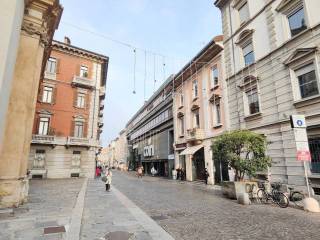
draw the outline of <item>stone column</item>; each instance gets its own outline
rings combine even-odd
[[[28,157],[30,146],[37,93],[42,69],[46,61],[44,54],[48,55],[47,50],[62,11],[61,7],[56,0],[52,0],[45,3],[41,1],[32,1],[26,6],[24,18],[21,27],[22,31],[20,36],[19,45],[14,71],[7,113],[5,118],[4,139],[2,146],[2,150],[0,153],[0,207],[8,207],[17,206],[25,202],[28,192],[28,180],[26,176],[27,171]]]

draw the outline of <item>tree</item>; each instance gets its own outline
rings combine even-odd
[[[245,175],[251,177],[255,176],[258,171],[263,171],[271,166],[271,158],[265,155],[267,144],[266,138],[259,134],[252,132],[248,130],[237,130],[235,131],[228,132],[220,136],[215,140],[213,142],[212,149],[213,157],[215,161],[221,161],[226,163],[235,170],[235,181],[242,181]]]

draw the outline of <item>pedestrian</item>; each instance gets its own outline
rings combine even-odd
[[[157,174],[157,171],[154,166],[153,166],[151,170],[151,173],[153,177]]]
[[[183,168],[181,168],[181,174],[180,172],[181,176],[181,180],[184,181],[185,179],[185,172]]]
[[[106,181],[105,183],[106,187],[106,191],[110,191],[112,179],[112,173],[110,168],[108,171],[107,169],[106,176]]]
[[[181,169],[179,168],[177,168],[177,180],[181,180]]]
[[[143,171],[141,166],[139,166],[137,170],[138,179],[139,177],[142,178],[142,171]]]
[[[98,167],[96,167],[96,178],[99,178],[101,175],[101,169]]]
[[[208,182],[209,174],[207,168],[205,168],[204,176],[205,180],[205,183],[207,186]]]

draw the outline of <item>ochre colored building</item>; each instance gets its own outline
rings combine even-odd
[[[33,119],[35,111],[36,99],[40,78],[43,73],[43,68],[50,54],[52,37],[59,24],[62,12],[62,8],[58,0],[0,0],[0,26],[1,32],[0,53],[0,208],[17,206],[27,201],[28,189],[27,167],[32,129]]]
[[[37,101],[36,110],[33,127],[33,135],[31,143],[31,148],[28,167],[33,178],[57,178],[78,177],[82,176],[93,177],[96,164],[96,156],[101,148],[99,140],[103,125],[102,121],[105,95],[105,88],[108,65],[108,57],[79,48],[71,45],[70,40],[66,37],[64,43],[56,41],[53,42],[53,49],[46,65],[45,73],[40,85]]]

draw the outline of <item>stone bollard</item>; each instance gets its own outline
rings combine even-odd
[[[250,201],[248,193],[239,193],[237,197],[237,201],[239,204],[246,205],[250,205],[251,203],[251,201]]]
[[[307,211],[316,213],[320,212],[319,203],[316,199],[309,197],[307,199],[306,197],[303,201],[304,206],[304,210]]]

